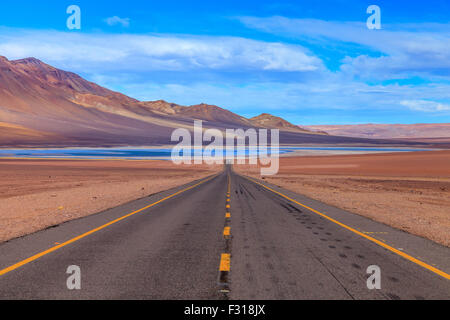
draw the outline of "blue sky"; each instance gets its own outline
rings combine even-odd
[[[142,100],[164,100],[186,105],[204,102],[221,106],[248,117],[267,112],[281,116],[297,124],[410,123],[450,122],[450,1],[350,1],[346,0],[320,1],[132,1],[98,1],[22,1],[18,4],[0,4],[0,54],[12,59],[34,56],[56,67],[75,72],[92,81]],[[73,3],[81,8],[81,30],[68,30],[66,8]],[[381,30],[369,30],[366,25],[368,5],[377,4],[381,10]]]

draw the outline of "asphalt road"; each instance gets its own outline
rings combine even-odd
[[[450,249],[349,213],[272,186],[266,187],[236,174],[228,167],[224,172],[211,178],[158,194],[94,215],[67,223],[24,237],[0,244],[0,299],[450,299],[450,282],[446,277],[450,261]],[[80,266],[81,275],[81,290],[69,290],[66,284],[68,277],[67,268],[72,265]],[[367,288],[367,267],[377,265],[381,272],[381,290]],[[383,240],[371,232],[367,239],[362,230],[382,230]]]

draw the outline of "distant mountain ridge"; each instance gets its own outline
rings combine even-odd
[[[301,126],[299,127],[311,130],[317,130],[324,131],[332,135],[364,138],[381,139],[421,139],[450,138],[450,123],[434,123],[432,124],[369,124],[347,125],[323,125]]]
[[[161,100],[157,101],[139,101],[118,92],[113,91],[86,80],[74,73],[55,68],[35,58],[29,58],[10,61],[6,58],[0,56],[0,146],[85,146],[154,145],[169,144],[171,135],[175,128],[186,128],[191,129],[194,119],[204,120],[204,127],[221,129],[232,128],[276,128],[281,130],[280,137],[281,143],[364,143],[371,142],[362,139],[331,137],[296,126],[276,116],[265,114],[249,119],[214,105],[202,104],[190,106],[183,106]]]

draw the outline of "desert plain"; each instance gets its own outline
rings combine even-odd
[[[363,216],[419,236],[427,238],[446,246],[450,246],[450,151],[428,151],[424,152],[407,152],[351,155],[286,157],[280,158],[280,169],[278,175],[265,177],[265,181],[309,197]],[[235,167],[235,172],[261,179],[258,166],[240,165]]]
[[[298,156],[280,157],[280,172],[274,176],[263,177],[266,181],[323,202],[369,218],[419,236],[427,238],[446,246],[450,246],[450,151],[428,151],[424,152],[408,152],[365,154]],[[222,170],[222,166],[197,165],[193,166],[185,165],[178,166],[169,161],[156,160],[146,161],[106,160],[0,159],[0,242],[5,241],[95,213],[211,175]],[[258,167],[247,165],[235,165],[233,170],[245,175],[260,178]]]
[[[5,241],[38,231],[71,220],[103,211],[146,196],[176,187],[213,174],[221,170],[223,166],[195,165],[191,166],[183,165],[178,166],[169,161],[154,160],[150,161],[102,160],[30,160],[18,159],[10,160],[0,159],[0,242]]]

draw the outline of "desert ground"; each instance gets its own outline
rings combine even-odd
[[[195,166],[177,166],[168,161],[74,160],[2,160],[0,162],[0,174],[2,178],[0,182],[0,242],[38,231],[61,223],[105,210],[139,198],[165,190],[205,177],[221,170],[222,166],[199,165]]]
[[[430,239],[446,246],[450,246],[450,151],[432,151],[428,152],[387,153],[379,154],[319,156],[303,157],[290,157],[280,158],[280,170],[277,175],[264,178],[266,181],[323,202],[355,213],[411,233]],[[256,166],[241,165],[235,167],[236,172],[259,178],[259,170]]]

